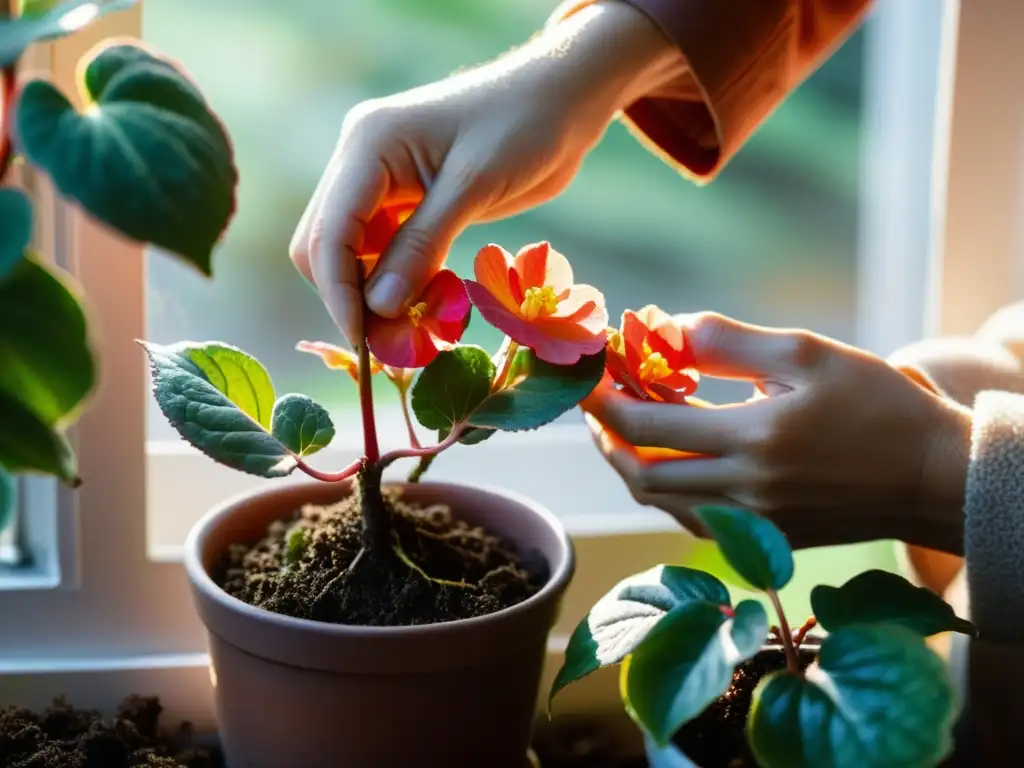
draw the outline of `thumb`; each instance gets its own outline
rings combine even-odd
[[[412,215],[398,230],[374,272],[367,287],[366,299],[370,310],[379,315],[392,318],[400,316],[419,295],[442,266],[455,239],[470,222],[477,205],[473,184],[462,174],[449,171],[443,166],[434,183]]]
[[[808,331],[769,328],[746,323],[711,312],[676,317],[696,358],[696,367],[699,372],[716,378],[772,381],[783,383],[803,380],[810,377],[830,348],[824,339]]]

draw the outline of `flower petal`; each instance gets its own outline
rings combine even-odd
[[[296,346],[297,350],[319,356],[328,368],[334,370],[342,370],[349,374],[354,380],[358,380],[359,359],[354,352],[335,345],[323,342],[300,341]],[[371,373],[376,375],[381,369],[380,362],[371,358]]]
[[[651,383],[665,387],[685,395],[689,395],[694,393],[698,386],[699,379],[696,372],[689,373],[682,371],[676,371],[668,376]]]
[[[565,256],[550,247],[546,240],[523,247],[515,256],[515,268],[519,275],[524,290],[534,287],[551,286],[557,295],[573,286],[573,274],[571,266]]]
[[[429,328],[423,323],[416,327],[405,317],[394,319],[387,319],[374,314],[368,314],[366,324],[367,342],[374,356],[385,365],[408,369],[425,367],[437,356],[439,350],[432,337]]]
[[[467,316],[471,310],[471,305],[463,281],[451,270],[443,269],[438,272],[427,286],[419,300],[427,304],[426,316],[445,324],[460,324],[464,329]]]
[[[365,225],[363,237],[363,245],[360,250],[362,256],[379,255],[385,251],[399,228],[411,215],[415,208],[413,204],[400,204],[402,205],[386,206],[378,209]]]
[[[509,282],[509,272],[514,266],[514,261],[511,255],[498,245],[490,244],[479,250],[474,263],[474,272],[477,282],[496,298],[503,305],[510,311],[517,311],[521,301],[517,302],[511,292]]]
[[[615,382],[629,391],[629,394],[642,398],[646,395],[643,388],[633,377],[624,358],[609,348],[607,355],[606,362],[606,370]]]
[[[631,370],[637,370],[642,362],[641,358],[643,343],[646,338],[648,330],[636,313],[627,309],[623,314],[622,319],[621,333],[625,344],[627,361]]]
[[[609,319],[604,296],[598,289],[588,285],[574,285],[568,291],[568,296],[560,302],[557,312],[548,319],[558,319],[579,325],[594,333],[606,328]]]
[[[527,321],[509,311],[488,291],[481,285],[473,281],[466,281],[466,289],[473,304],[488,323],[505,333],[521,345],[533,349],[539,358],[554,365],[568,365],[576,363],[585,354],[595,354],[605,347],[606,339],[604,329],[599,333],[593,334],[579,326],[558,321]]]

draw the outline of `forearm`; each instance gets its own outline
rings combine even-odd
[[[674,83],[650,84],[643,97],[630,104],[625,114],[627,123],[653,151],[695,180],[703,183],[713,178],[779,104],[809,76],[856,27],[872,4],[870,0],[639,0],[617,0],[624,5],[630,5],[646,14],[685,57],[687,69]],[[571,0],[562,4],[552,20],[570,18],[588,5],[588,0]]]

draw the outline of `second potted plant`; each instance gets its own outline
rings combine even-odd
[[[771,627],[763,603],[748,599],[734,605],[725,585],[709,573],[679,566],[661,566],[623,581],[598,602],[574,632],[550,695],[601,667],[621,663],[621,692],[627,711],[644,733],[652,768],[933,768],[949,755],[956,704],[946,665],[925,643],[926,636],[949,631],[974,635],[976,630],[937,595],[887,571],[866,571],[840,587],[816,586],[810,596],[815,616],[793,632],[777,595],[794,575],[792,552],[783,534],[768,520],[739,509],[706,507],[694,513],[736,573],[765,596],[777,615],[778,627]],[[824,639],[807,635],[816,625],[828,633]]]

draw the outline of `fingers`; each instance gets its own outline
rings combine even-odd
[[[455,239],[471,221],[480,203],[477,185],[472,175],[459,171],[449,162],[444,165],[420,204],[412,215],[399,229],[372,276],[366,294],[367,304],[374,313],[387,317],[398,317],[416,299],[443,264]]]
[[[695,453],[718,455],[730,452],[740,445],[755,441],[758,436],[756,431],[764,420],[766,412],[774,407],[772,399],[762,399],[741,405],[706,408],[687,405],[676,405],[639,401],[607,385],[601,385],[583,402],[583,409],[632,445],[664,448]]]
[[[805,381],[829,354],[830,346],[826,340],[808,331],[767,328],[746,323],[714,313],[678,316],[685,332],[687,340],[693,350],[700,373],[719,378]]]
[[[363,241],[366,223],[376,210],[387,191],[388,177],[384,164],[377,158],[359,157],[357,153],[350,152],[340,159],[330,187],[325,195],[320,211],[314,216],[310,237],[310,264],[313,280],[333,320],[353,346],[362,342],[363,333],[362,267],[357,257]]]

